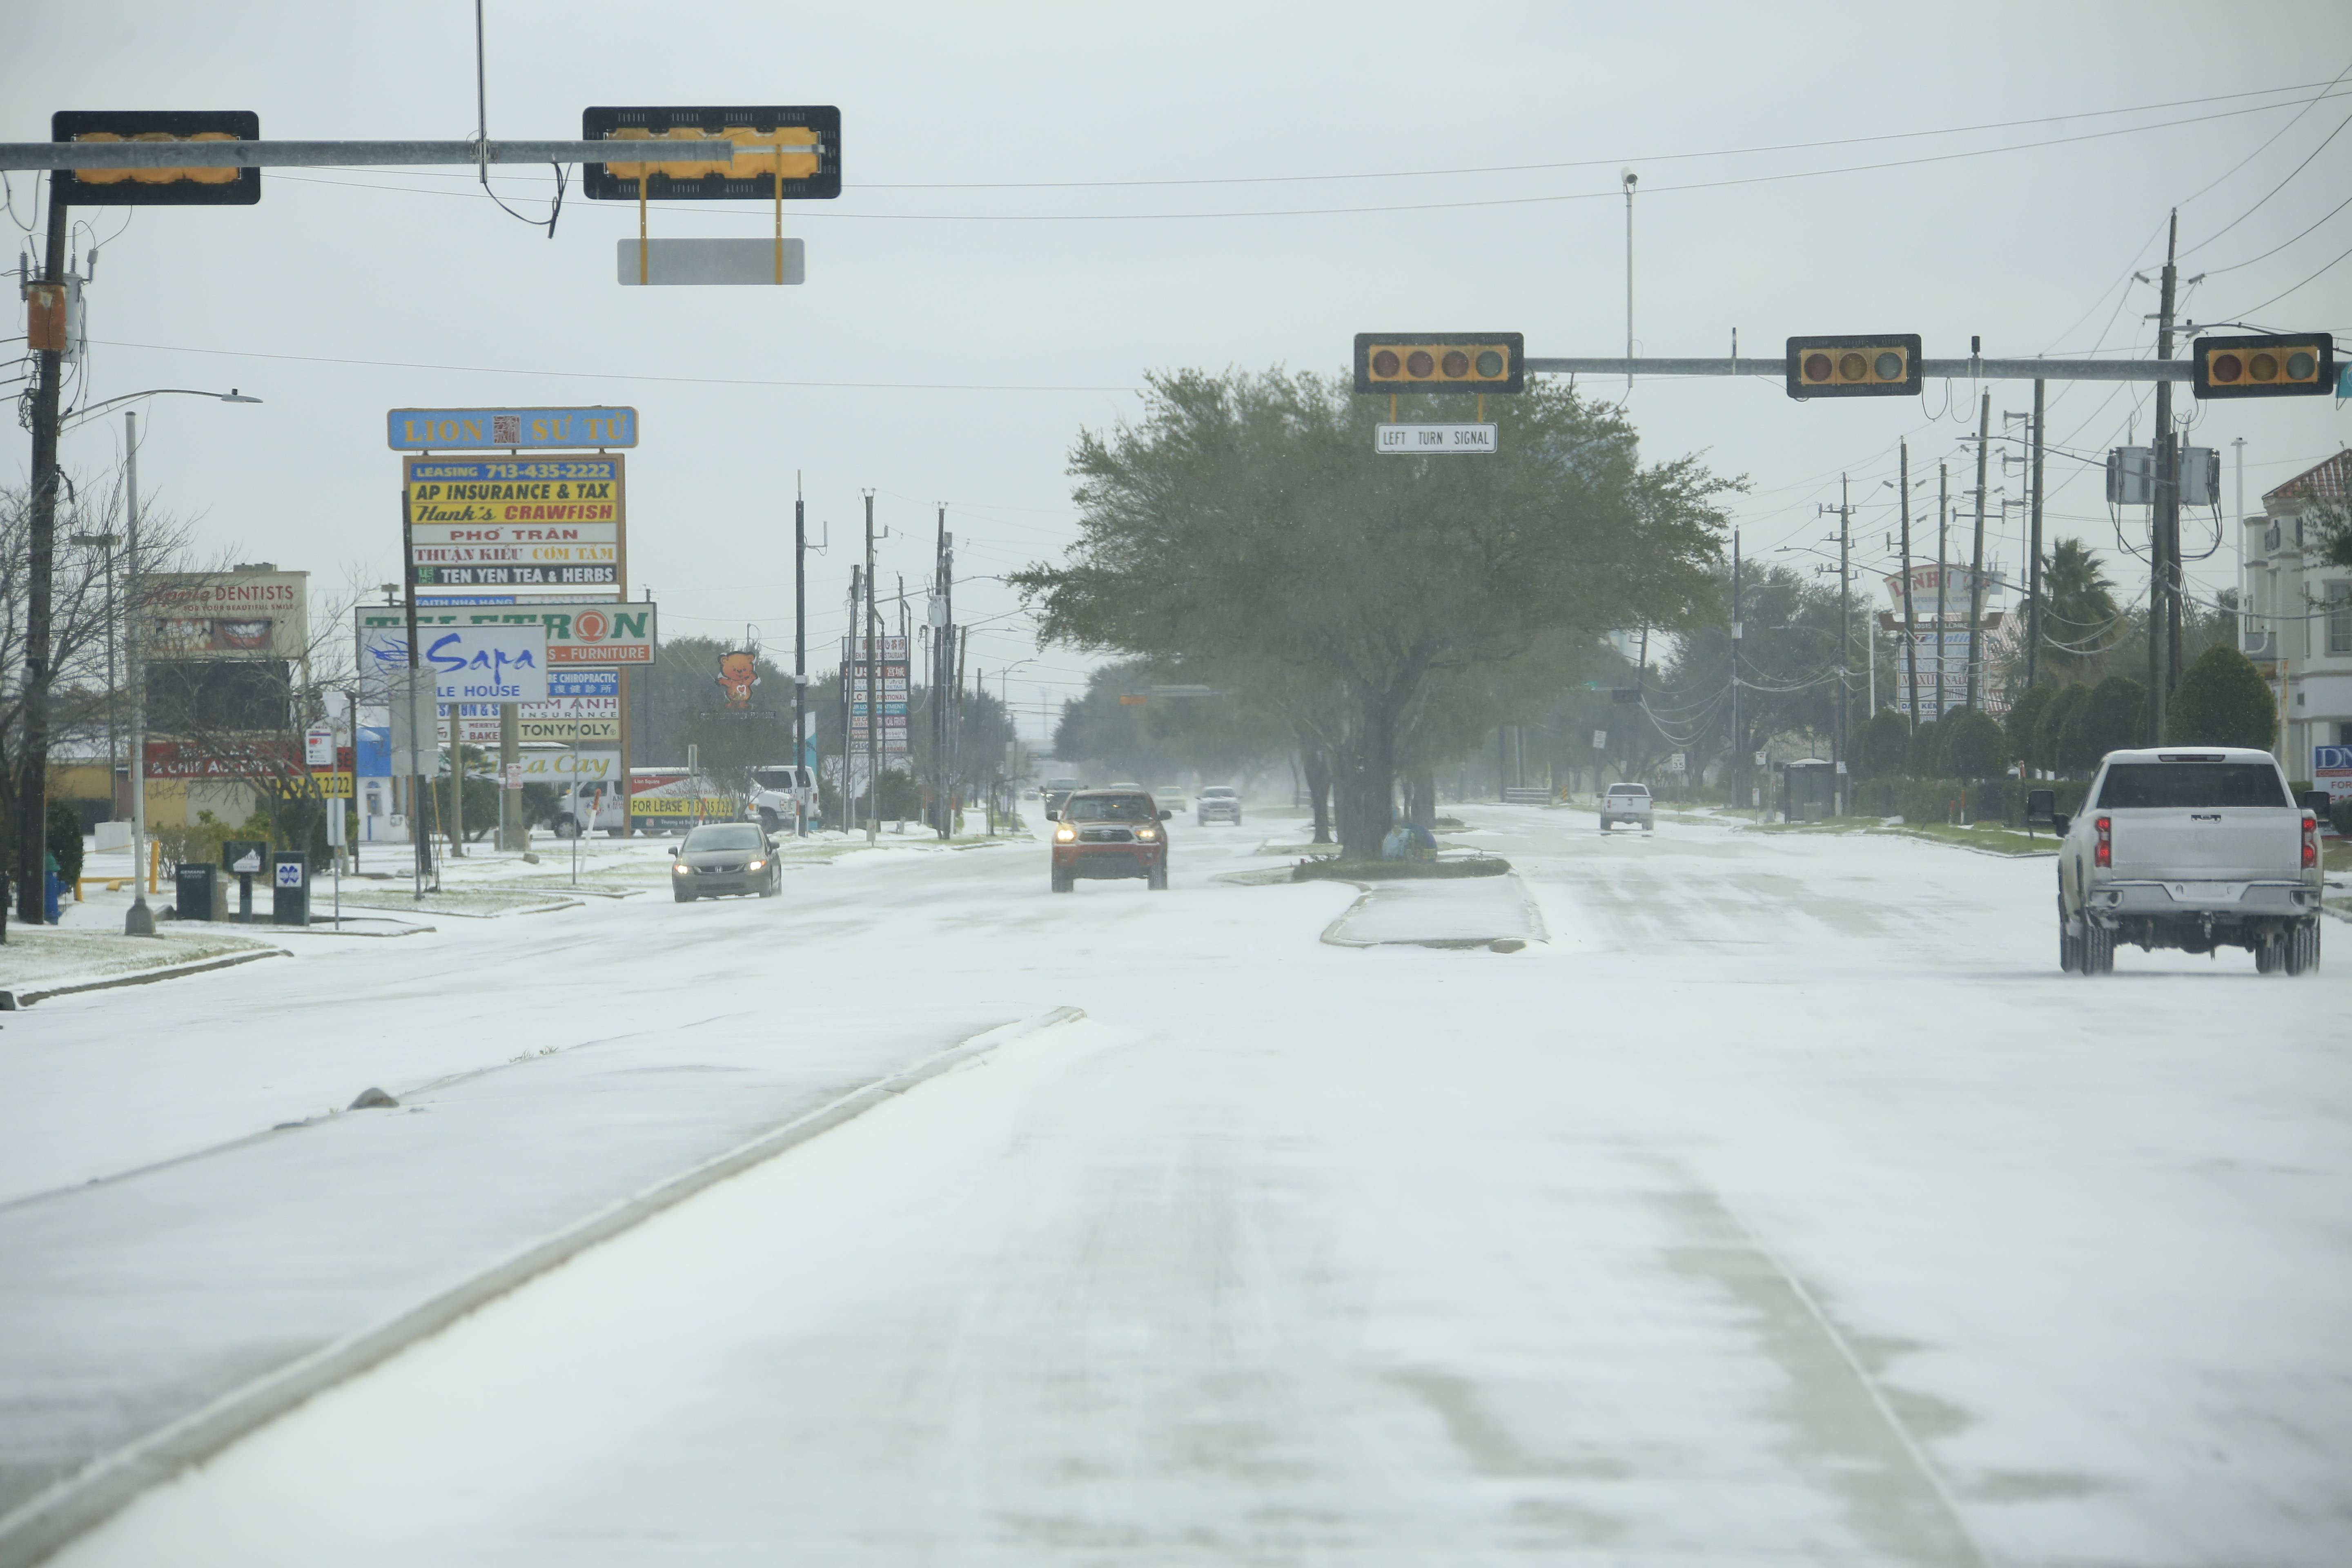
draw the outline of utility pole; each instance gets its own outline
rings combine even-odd
[[[939,503],[935,543],[935,577],[941,611],[934,625],[930,678],[934,767],[937,787],[938,832],[943,842],[952,836],[952,812],[949,795],[953,784],[949,755],[950,735],[948,688],[952,668],[952,568],[951,540],[945,529],[945,503]]]
[[[2038,681],[2038,655],[2042,637],[2041,591],[2044,504],[2044,439],[2045,381],[2037,378],[2033,384],[2030,482],[2031,499],[2027,600],[2027,643],[2026,684],[2029,691]]]
[[[1833,815],[1844,815],[1845,774],[1847,757],[1851,636],[1849,580],[1851,509],[1847,476],[1841,474],[1841,501],[1837,508],[1820,507],[1822,513],[1834,512],[1840,519],[1838,573],[1840,577],[1840,643],[1836,664],[1837,678],[1832,728],[1833,787],[1835,794]]]
[[[2170,689],[2177,680],[2182,648],[2179,616],[2179,556],[2177,445],[2172,417],[2171,382],[2158,381],[2155,400],[2157,475],[2152,522],[2148,732],[2146,744],[2161,742]],[[2176,305],[2178,214],[2175,208],[2169,218],[2167,259],[2161,275],[2158,356],[2160,361],[2173,358],[2173,322]]]
[[[41,347],[35,355],[36,382],[33,389],[31,489],[28,521],[27,617],[22,695],[23,734],[17,797],[20,803],[17,840],[19,919],[37,926],[44,922],[49,686],[51,679],[51,626],[56,506],[59,479],[58,458],[63,354],[61,348]],[[51,175],[42,278],[54,294],[58,340],[64,332],[63,296],[68,212],[58,177]]]
[[[140,511],[137,465],[138,440],[135,411],[125,411],[125,447],[127,503],[124,581],[126,684],[129,701],[129,760],[132,832],[131,853],[133,903],[125,919],[126,936],[154,937],[154,914],[148,903],[143,752],[144,744],[143,674],[138,629],[144,619],[140,582]]]
[[[2243,561],[2244,500],[2243,493],[2245,437],[2239,437],[2232,439],[2234,464],[2234,500],[2230,526],[2233,560],[2233,585],[2237,596],[2233,618],[2233,645],[2242,652],[2251,625]]]
[[[856,648],[859,641],[859,626],[863,576],[861,566],[853,565],[845,616],[842,661],[839,679],[841,728],[840,755],[839,829],[845,833],[855,817],[852,759],[857,753],[852,728],[856,684],[857,678]]]
[[[1916,736],[1917,727],[1919,700],[1916,652],[1916,626],[1911,571],[1911,539],[1907,446],[1907,441],[1900,445],[1898,489],[1901,523],[1901,578],[1903,584],[1909,731]]]
[[[1935,665],[1937,722],[1945,716],[1947,704],[1947,667],[1946,649],[1950,596],[1948,555],[1948,463],[1939,459],[1937,544],[1937,595]]]
[[[879,673],[880,662],[879,622],[875,570],[874,490],[864,491],[866,612],[864,621],[866,685],[866,747],[868,765],[867,840],[869,847],[878,842],[882,716]]]
[[[1971,574],[1969,588],[1969,634],[1966,675],[1966,707],[1979,711],[1982,694],[1981,644],[1983,549],[1984,545],[1990,416],[1990,391],[1982,394],[1977,450],[1977,468]]]
[[[804,497],[797,470],[794,511],[794,601],[795,616],[794,657],[793,776],[796,786],[796,835],[805,838],[808,831],[805,795],[796,785],[806,760],[806,632]]]
[[[1730,702],[1731,776],[1734,785],[1734,806],[1738,806],[1737,794],[1745,793],[1747,757],[1740,727],[1738,653],[1744,629],[1740,618],[1741,598],[1741,533],[1735,526],[1733,544],[1729,659],[1731,678]]]

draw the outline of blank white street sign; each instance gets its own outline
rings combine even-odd
[[[648,240],[641,259],[639,240],[626,237],[616,241],[618,282],[635,287],[642,281],[653,285],[793,285],[804,282],[804,241],[792,237],[782,241],[782,278],[777,275],[777,241],[772,238],[681,238]]]
[[[1496,424],[1487,423],[1454,425],[1421,424],[1410,425],[1387,424],[1376,426],[1376,453],[1404,455],[1493,454],[1497,450]]]

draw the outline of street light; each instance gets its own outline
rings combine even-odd
[[[125,935],[152,937],[155,935],[153,913],[147,901],[146,833],[144,793],[144,754],[143,670],[138,632],[140,595],[138,584],[140,508],[136,462],[138,445],[135,409],[125,409],[126,529],[123,603],[132,613],[124,638],[130,702],[130,759],[132,815],[131,858],[133,903],[125,919]],[[258,404],[264,401],[234,388],[227,395],[197,390],[164,388],[123,395],[83,410],[84,418],[113,405],[163,395],[198,395],[228,403]]]
[[[205,397],[226,403],[259,405],[264,399],[242,394],[240,389],[233,388],[226,394],[203,389],[161,388],[120,395],[77,411],[60,424],[60,434],[117,405],[159,395],[176,395]]]

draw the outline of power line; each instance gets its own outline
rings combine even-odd
[[[2233,313],[2239,319],[2250,317],[2305,287],[2352,256],[2352,248],[2348,248],[2304,279],[2259,304]]]
[[[90,339],[104,345],[151,351],[301,363],[474,374],[751,387],[980,392],[1128,393],[1139,390],[1130,385],[999,384],[949,384],[729,378],[604,372],[577,372],[533,368],[431,363],[243,351],[233,351]]]
[[[2352,204],[2352,196],[2348,196],[2297,235],[2267,251],[2241,262],[2223,267],[2205,268],[2204,276],[2210,277],[2224,272],[2239,269],[2267,258],[2306,237]]]
[[[824,212],[804,207],[796,215],[806,220],[855,222],[1034,223],[1221,220],[1493,208],[1620,199],[1622,188],[1604,191],[1428,202],[1307,208],[1146,213],[1009,214],[949,214]],[[1644,187],[1645,194],[1703,191],[1912,167],[2124,136],[2263,112],[2284,106],[2270,104],[2062,137],[1862,164]],[[440,190],[278,174],[278,180],[483,200],[478,191]],[[765,220],[764,215],[723,208],[683,208],[656,203],[653,207]]]
[[[2347,116],[2275,185],[2261,198],[2239,216],[2182,253],[2184,258],[2228,232],[2261,208],[2297,175],[2348,126],[2352,126],[2352,116]]]

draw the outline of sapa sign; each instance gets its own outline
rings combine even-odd
[[[433,673],[437,700],[445,703],[542,702],[548,700],[546,629],[538,624],[461,626],[419,625],[415,665]],[[405,627],[370,628],[364,644],[365,660],[371,674],[408,668],[412,662]]]

